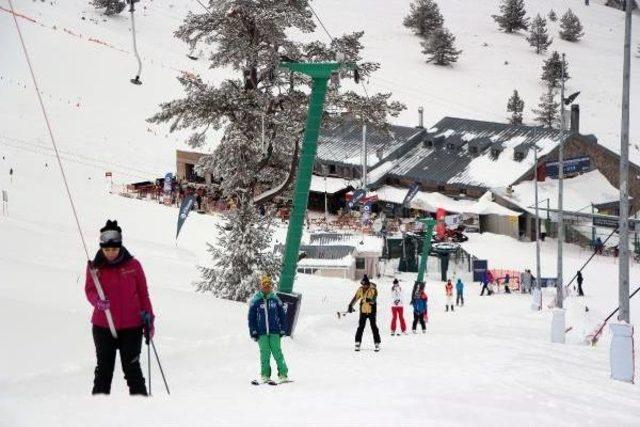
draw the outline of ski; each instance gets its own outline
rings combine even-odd
[[[258,380],[253,380],[252,379],[251,384],[255,386],[266,385],[276,386],[288,383],[290,383],[294,382],[293,380],[289,380],[279,381],[270,380],[267,382],[262,382]]]
[[[272,380],[266,381],[268,382],[264,382],[257,380],[253,380],[252,379],[251,384],[255,386],[266,385],[277,386],[278,384],[278,383]]]

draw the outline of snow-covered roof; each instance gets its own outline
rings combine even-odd
[[[325,177],[313,175],[311,180],[311,184],[310,191],[320,193],[324,193],[325,191],[329,194],[333,194],[354,185],[350,181],[342,178],[329,177]]]
[[[457,200],[437,192],[425,192],[419,191],[410,204],[411,208],[423,210],[429,212],[436,212],[440,208],[452,213],[474,213],[480,215],[520,216],[520,213],[504,207],[492,201],[490,192],[478,200],[461,199]],[[377,195],[379,200],[399,204],[403,202],[409,189],[389,186],[384,186],[367,195]]]
[[[389,176],[402,179],[413,179],[418,181],[436,183],[440,185],[453,184],[485,188],[490,188],[510,185],[532,168],[534,164],[534,153],[532,147],[537,144],[540,156],[546,155],[558,145],[562,137],[562,132],[556,129],[517,125],[446,117],[430,129],[429,133],[423,136],[425,143],[416,145],[404,155],[397,159]],[[514,155],[516,150],[522,154],[522,158],[517,159]]]
[[[595,170],[574,177],[565,179],[564,184],[563,209],[569,211],[579,211],[587,213],[591,212],[591,204],[602,204],[619,201],[619,190],[612,186],[600,171]],[[535,201],[534,187],[535,181],[531,180],[522,182],[512,187],[513,191],[509,193],[506,188],[493,189],[494,193],[517,206],[533,214]],[[540,208],[546,208],[548,199],[550,209],[557,209],[558,193],[558,180],[548,178],[543,182],[538,182]],[[541,210],[540,215],[546,214]]]

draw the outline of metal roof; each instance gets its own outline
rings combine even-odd
[[[319,135],[317,158],[321,163],[333,163],[358,166],[362,164],[362,124],[349,118],[323,126]],[[418,140],[421,135],[426,131],[422,128],[391,125],[387,131],[368,125],[367,130],[367,162],[370,169],[385,161],[393,155],[400,155],[396,152],[406,147],[407,143]]]
[[[454,184],[474,187],[489,188],[509,185],[533,167],[533,150],[528,149],[536,145],[540,148],[539,156],[547,154],[559,144],[563,134],[560,130],[547,128],[489,122],[449,117],[445,117],[422,136],[423,142],[415,146],[396,161],[396,167],[389,173],[389,177],[409,179],[441,185]],[[492,149],[496,146],[502,146],[502,151],[496,156],[492,155]],[[517,160],[513,155],[516,150],[524,154],[522,159]],[[477,153],[470,150],[470,145],[478,148]]]

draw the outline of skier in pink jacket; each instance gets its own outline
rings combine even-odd
[[[88,300],[94,308],[91,321],[93,325],[93,337],[96,350],[97,363],[92,394],[110,394],[111,385],[115,363],[116,353],[119,349],[122,367],[131,395],[147,395],[145,380],[142,373],[139,360],[141,351],[143,332],[143,316],[149,320],[150,328],[146,332],[153,338],[154,330],[153,323],[154,315],[148,292],[145,276],[141,264],[122,245],[122,231],[116,221],[109,221],[100,231],[100,249],[97,253],[94,260],[87,265],[85,292]],[[96,271],[97,277],[104,291],[105,299],[100,298],[90,271],[93,267]],[[117,339],[111,335],[105,311],[110,310],[117,333]]]

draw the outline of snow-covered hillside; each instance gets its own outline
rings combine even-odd
[[[314,6],[331,32],[340,33],[359,28],[365,30],[364,42],[366,58],[381,62],[381,70],[372,77],[369,83],[373,90],[391,92],[409,107],[398,119],[404,124],[417,124],[418,106],[425,106],[425,122],[433,124],[445,116],[450,116],[502,122],[506,121],[506,102],[516,88],[525,101],[525,122],[534,124],[531,109],[538,106],[540,96],[545,89],[540,80],[543,61],[549,55],[536,55],[525,39],[526,33],[509,34],[501,33],[490,15],[498,13],[499,0],[447,0],[438,2],[448,28],[456,35],[456,46],[464,51],[452,69],[428,65],[421,51],[420,40],[401,24],[409,9],[410,1],[322,0]],[[567,83],[567,93],[582,91],[577,101],[581,106],[581,132],[596,134],[602,144],[619,153],[620,113],[624,13],[591,1],[591,6],[585,6],[583,0],[529,0],[524,2],[530,18],[539,13],[545,17],[552,8],[561,16],[569,7],[578,15],[585,28],[585,37],[578,43],[569,43],[558,37],[559,22],[549,24],[549,31],[555,40],[549,49],[566,53],[571,78]],[[632,64],[632,87],[640,88],[640,59],[634,56]],[[631,144],[640,144],[640,122],[632,123]],[[638,111],[640,98],[632,96],[632,111]],[[631,156],[637,163],[640,159],[640,152],[636,148],[631,150]],[[634,51],[640,40],[636,29],[633,38]],[[638,15],[634,15],[634,25],[638,26]]]
[[[610,381],[607,334],[595,348],[577,344],[583,334],[616,304],[616,265],[611,258],[599,259],[585,271],[585,300],[569,299],[568,325],[574,327],[565,346],[549,343],[550,311],[530,312],[528,297],[514,294],[479,298],[479,289],[459,270],[467,285],[465,308],[444,313],[444,289],[434,270],[427,278],[431,312],[427,335],[388,337],[391,276],[379,280],[383,351],[371,353],[371,335],[366,331],[363,353],[353,353],[354,316],[336,320],[335,311],[344,310],[356,287],[354,282],[300,275],[295,287],[304,297],[296,339],[283,341],[293,383],[273,388],[249,386],[258,371],[258,350],[246,331],[246,305],[195,293],[191,283],[199,277],[195,266],[206,260],[205,242],[214,240],[216,217],[192,215],[175,244],[176,209],[107,194],[104,172],[111,169],[117,182],[151,178],[174,169],[174,150],[180,139],[144,122],[161,102],[181,95],[174,77],[180,70],[203,72],[217,79],[224,74],[185,58],[186,48],[170,35],[188,9],[197,10],[196,1],[143,1],[137,21],[140,49],[145,59],[141,88],[128,83],[136,69],[126,15],[105,21],[82,0],[14,1],[53,124],[87,240],[97,250],[97,231],[107,218],[117,218],[124,228],[125,244],[144,265],[157,315],[157,344],[173,395],[165,397],[158,370],[153,371],[154,398],[130,399],[117,366],[111,398],[90,398],[95,355],[89,323],[91,309],[83,293],[85,259],[11,18],[6,0],[0,2],[0,188],[9,191],[9,216],[0,218],[0,426],[218,425],[514,425],[640,425],[640,397],[637,386]],[[409,2],[379,0],[321,1],[315,7],[332,32],[366,29],[366,53],[383,62],[383,69],[369,82],[373,89],[391,90],[412,108],[399,121],[412,124],[416,107],[423,104],[433,122],[445,114],[499,120],[507,97],[516,84],[530,105],[538,99],[539,58],[530,51],[522,37],[499,34],[489,16],[497,7],[495,1],[439,1],[448,24],[466,52],[453,70],[443,70],[422,63],[416,38],[400,25]],[[529,0],[542,10],[572,6],[585,25],[587,36],[580,45],[567,47],[573,79],[571,89],[583,91],[583,129],[596,132],[607,145],[618,130],[619,65],[617,44],[621,34],[621,13],[595,5],[583,10],[582,1]],[[534,245],[487,234],[470,239],[465,249],[505,268],[533,267]],[[565,272],[575,271],[589,255],[570,245],[565,260]],[[555,271],[554,241],[544,242],[544,275]],[[413,274],[402,275],[406,304]],[[630,282],[639,283],[640,268],[633,264]],[[632,319],[638,324],[639,299],[632,304]],[[583,317],[585,304],[591,308],[591,319]],[[615,82],[598,88],[596,83],[611,80]]]

